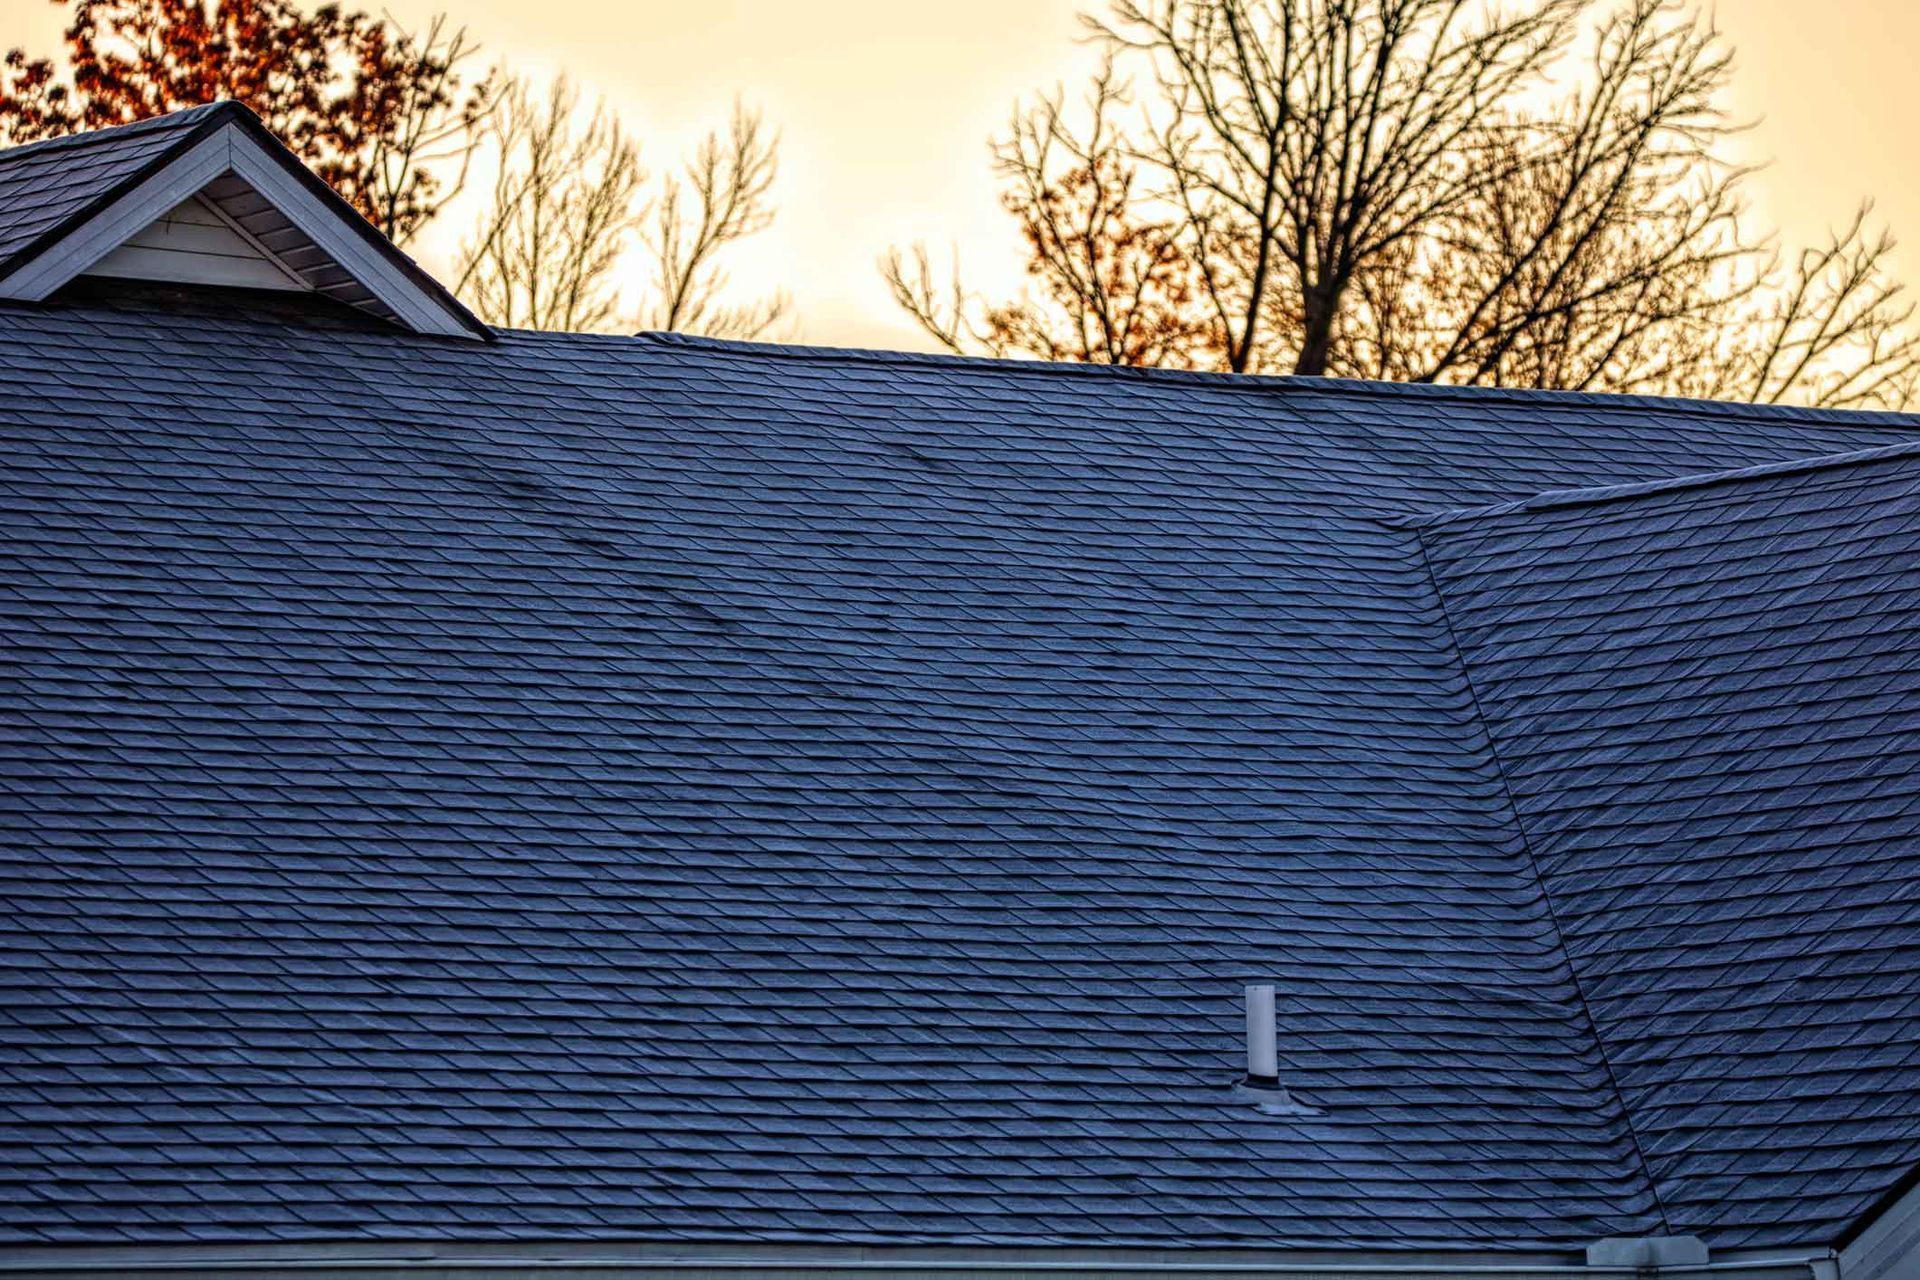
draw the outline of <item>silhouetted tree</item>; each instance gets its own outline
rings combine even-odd
[[[239,100],[390,238],[404,242],[460,190],[490,86],[486,78],[470,83],[461,72],[474,49],[463,32],[437,17],[422,34],[407,34],[384,20],[329,4],[306,14],[287,0],[76,0],[65,36],[68,76],[64,79],[53,61],[13,49],[0,69],[0,134],[15,143],[118,124],[223,99]]]
[[[1593,0],[1535,0],[1502,10],[1458,0],[1118,0],[1109,19],[1088,21],[1109,52],[1079,124],[1067,119],[1058,94],[1021,109],[993,152],[1029,250],[1030,291],[992,305],[954,276],[943,284],[923,248],[882,261],[893,294],[934,338],[953,348],[1093,361],[1491,384],[1649,391],[1860,405],[1901,403],[1917,366],[1902,290],[1887,272],[1888,241],[1858,220],[1828,248],[1787,269],[1743,226],[1743,170],[1724,159],[1729,51],[1697,10],[1673,0],[1630,0],[1595,18]],[[1147,86],[1126,126],[1116,64]],[[1553,93],[1554,72],[1585,66],[1572,91]]]
[[[1829,408],[1904,407],[1920,402],[1920,338],[1913,326],[1914,307],[1903,284],[1890,273],[1886,261],[1895,244],[1888,233],[1867,230],[1870,205],[1863,205],[1846,230],[1834,234],[1825,246],[1805,249],[1787,270],[1774,270],[1740,324],[1717,349],[1709,345],[1694,367],[1711,373],[1695,390],[1699,395],[1770,403],[1793,401]]]
[[[783,294],[758,303],[731,306],[722,298],[728,282],[718,260],[729,246],[766,228],[774,218],[769,196],[777,170],[777,140],[767,135],[759,115],[736,104],[728,134],[708,134],[679,173],[668,177],[651,199],[638,147],[603,101],[583,117],[576,89],[561,76],[540,97],[522,80],[510,80],[490,116],[487,131],[497,164],[490,201],[460,255],[455,288],[486,321],[503,326],[576,331],[641,326],[725,336],[757,337],[778,322],[786,306]],[[638,253],[650,266],[650,291],[635,315],[622,301],[621,269]]]
[[[679,174],[667,177],[642,237],[652,268],[653,300],[641,315],[642,327],[749,339],[763,336],[784,318],[788,297],[779,291],[759,301],[732,305],[723,301],[729,278],[715,260],[727,246],[765,230],[775,217],[770,197],[778,166],[778,138],[767,133],[761,115],[736,101],[725,138],[715,131],[704,138]]]
[[[583,124],[577,123],[578,93],[565,77],[557,77],[540,98],[522,78],[509,81],[489,119],[488,130],[498,161],[490,200],[474,235],[461,252],[455,288],[487,322],[503,326],[578,331],[606,326],[618,309],[618,296],[613,274],[644,214],[637,201],[645,179],[637,146],[602,102]]]
[[[1041,293],[1038,298],[983,308],[970,297],[956,269],[946,283],[938,285],[930,255],[919,245],[909,257],[893,250],[882,265],[895,300],[950,349],[1033,354],[1046,359],[1136,365],[1195,365],[1222,344],[1222,328],[1201,305],[1205,280],[1188,250],[1177,218],[1153,215],[1138,193],[1139,167],[1123,150],[1110,116],[1124,99],[1108,61],[1094,81],[1086,100],[1092,125],[1083,139],[1063,125],[1063,102],[1058,94],[1015,114],[1007,139],[995,144],[996,165],[1009,183],[1001,203],[1016,219],[1028,248],[1027,270]]]

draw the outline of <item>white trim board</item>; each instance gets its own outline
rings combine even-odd
[[[231,124],[212,133],[169,164],[0,281],[0,297],[38,302],[102,259],[107,254],[229,169]]]
[[[1840,1280],[1911,1280],[1920,1274],[1920,1186],[1914,1186],[1898,1199],[1884,1207],[1873,1221],[1839,1252],[1837,1271]]]

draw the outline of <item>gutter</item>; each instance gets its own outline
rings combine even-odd
[[[1659,1266],[1452,1262],[1443,1254],[1416,1254],[1404,1261],[1248,1262],[1198,1262],[1099,1260],[802,1258],[479,1256],[146,1258],[47,1258],[31,1261],[0,1260],[0,1276],[56,1280],[101,1280],[128,1275],[224,1277],[234,1280],[278,1280],[306,1276],[348,1280],[498,1280],[505,1276],[537,1276],[549,1280],[678,1277],[687,1280],[718,1276],[793,1277],[810,1280],[852,1275],[866,1280],[1038,1276],[1052,1280],[1168,1276],[1185,1280],[1275,1278],[1283,1280],[1602,1280],[1692,1280],[1723,1276],[1740,1280],[1826,1280],[1834,1274],[1831,1252],[1810,1255]]]

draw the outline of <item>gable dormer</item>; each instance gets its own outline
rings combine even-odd
[[[0,152],[0,298],[41,302],[75,279],[153,281],[317,293],[417,333],[482,340],[490,331],[287,150],[246,107],[225,103]]]

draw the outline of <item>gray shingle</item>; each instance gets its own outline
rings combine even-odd
[[[1920,1057],[1913,1045],[1920,990],[1920,690],[1910,656],[1920,648],[1920,452],[1903,446],[1837,462],[1553,503],[1436,524],[1428,543],[1459,642],[1572,958],[1672,1223],[1689,1231],[1790,1214],[1819,1224],[1809,1238],[1831,1238],[1901,1172],[1920,1163]],[[1892,1172],[1862,1188],[1850,1175],[1868,1167]]]

